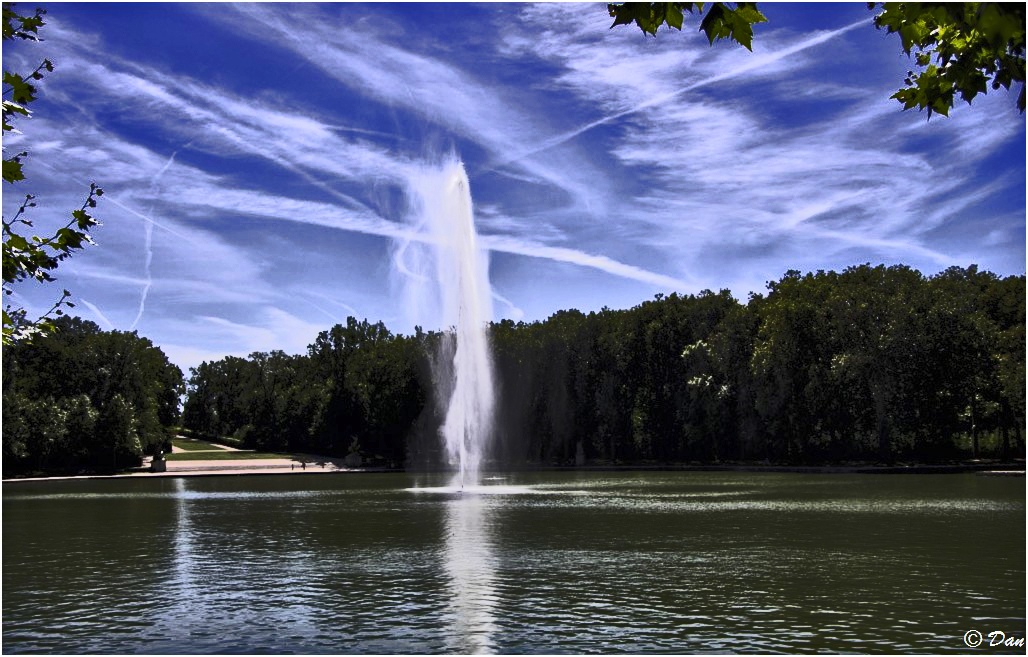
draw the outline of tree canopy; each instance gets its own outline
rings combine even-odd
[[[953,268],[929,278],[909,268],[862,265],[840,272],[788,273],[743,305],[726,292],[659,296],[628,310],[561,311],[542,322],[499,321],[489,327],[498,399],[492,459],[506,467],[575,463],[580,453],[590,463],[770,462],[796,464],[911,461],[936,462],[977,455],[1010,456],[1023,450],[1024,398],[1024,276],[1001,278],[974,268]],[[382,325],[351,319],[320,334],[302,357],[273,352],[203,363],[190,373],[183,424],[204,435],[234,437],[246,447],[342,455],[358,450],[372,464],[441,467],[442,391],[429,366],[446,334],[419,331],[410,337],[392,334]]]
[[[179,422],[179,397],[184,391],[181,371],[152,342],[133,333],[101,330],[95,323],[64,315],[54,320],[55,331],[51,334],[41,332],[3,348],[3,467],[5,475],[19,473],[75,473],[83,471],[111,471],[140,464],[143,454],[154,454],[159,450],[170,451],[170,429]]]

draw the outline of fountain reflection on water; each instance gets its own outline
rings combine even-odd
[[[493,636],[495,629],[495,609],[497,602],[492,538],[489,529],[487,498],[465,492],[448,501],[446,516],[445,566],[449,578],[450,598],[449,609],[453,619],[447,642],[447,652],[458,654],[481,654],[494,652]]]

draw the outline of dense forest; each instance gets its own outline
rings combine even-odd
[[[727,291],[657,297],[628,310],[560,311],[544,321],[523,324],[505,320],[489,325],[498,399],[492,457],[495,467],[526,467],[576,463],[607,464],[762,462],[785,464],[939,462],[976,457],[1023,457],[1025,417],[1025,276],[1001,278],[974,268],[952,268],[929,278],[907,267],[861,265],[841,272],[789,273],[743,305]],[[90,322],[62,319],[58,334],[34,338],[3,349],[3,452],[5,472],[118,468],[137,463],[142,455],[164,447],[172,424],[246,447],[342,456],[357,451],[371,464],[415,468],[441,466],[439,431],[443,412],[432,381],[432,360],[448,334],[418,330],[411,336],[391,334],[383,324],[350,319],[321,333],[303,356],[272,352],[205,362],[190,371],[181,418],[177,416],[183,376],[152,343],[131,333],[103,332]]]
[[[525,324],[505,320],[489,325],[499,395],[492,457],[498,467],[586,463],[607,464],[756,461],[797,464],[844,462],[936,462],[970,457],[1023,455],[1025,416],[1025,276],[1001,278],[974,268],[952,268],[929,278],[908,267],[863,266],[805,275],[791,271],[743,305],[727,292],[662,296],[627,310],[561,311],[544,321]],[[414,336],[392,335],[384,326],[352,318],[320,334],[305,356],[257,352],[246,359],[231,357],[193,369],[188,384],[182,424],[200,434],[235,437],[248,447],[341,455],[358,450],[372,464],[415,467],[439,466],[441,401],[434,396],[430,363],[444,334],[417,330]]]
[[[109,472],[140,465],[143,455],[170,450],[171,429],[179,422],[180,397],[184,392],[182,371],[170,363],[163,352],[146,339],[129,332],[105,332],[92,322],[65,316],[54,320],[54,334],[41,334],[3,347],[3,474]]]

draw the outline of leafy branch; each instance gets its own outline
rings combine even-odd
[[[51,235],[43,237],[23,234],[24,228],[33,228],[32,222],[25,218],[28,209],[36,206],[35,195],[27,194],[12,219],[3,218],[3,288],[5,297],[13,294],[12,285],[30,279],[43,283],[56,281],[52,273],[62,261],[87,244],[94,244],[87,231],[99,223],[90,213],[104,191],[93,182],[87,197],[80,208],[72,212],[70,220]],[[3,70],[3,133],[18,133],[12,122],[20,116],[30,118],[32,113],[26,106],[37,99],[34,82],[44,79],[44,72],[53,72],[53,63],[46,58],[27,76]],[[7,345],[32,333],[55,331],[54,318],[64,314],[63,307],[71,308],[75,305],[68,300],[71,293],[64,289],[61,296],[45,314],[35,320],[29,320],[25,309],[6,304],[3,310],[3,344]],[[39,41],[38,29],[44,25],[43,17],[45,10],[37,8],[32,16],[22,16],[14,12],[14,3],[3,3],[3,40],[16,39]],[[29,153],[22,151],[3,160],[3,181],[9,185],[24,180],[23,160]]]
[[[631,2],[620,4],[607,4],[609,16],[616,18],[611,28],[618,25],[636,23],[643,32],[655,36],[657,29],[665,23],[670,27],[681,31],[684,20],[684,12],[703,14],[705,2],[671,2],[657,3]],[[753,24],[768,20],[756,9],[756,3],[735,2],[736,8],[731,8],[725,3],[715,2],[711,4],[698,29],[706,34],[711,45],[717,40],[726,39],[736,42],[752,51]]]
[[[44,25],[43,16],[47,13],[44,9],[36,8],[33,16],[21,16],[14,11],[15,3],[3,3],[3,28],[2,39],[6,41],[13,38],[18,38],[26,40],[39,41],[38,28]]]
[[[890,33],[898,33],[905,53],[913,56],[920,72],[909,71],[904,81],[905,87],[892,95],[907,109],[915,108],[945,115],[953,105],[956,93],[969,104],[979,93],[986,94],[991,81],[991,89],[1010,88],[1012,83],[1021,82],[1022,88],[1017,103],[1021,112],[1025,112],[1025,5],[1021,3],[881,3],[882,12],[874,18],[875,26]],[[875,9],[876,3],[869,3],[869,8]]]

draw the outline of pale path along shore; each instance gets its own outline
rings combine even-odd
[[[272,459],[205,460],[167,461],[167,470],[163,472],[149,472],[151,457],[145,457],[142,466],[135,471],[111,475],[82,475],[32,478],[6,479],[3,482],[64,480],[171,477],[207,476],[215,475],[290,474],[298,475],[303,474],[358,472],[368,471],[366,468],[354,468],[345,466],[342,459],[320,456],[298,455],[295,459],[280,458]]]

